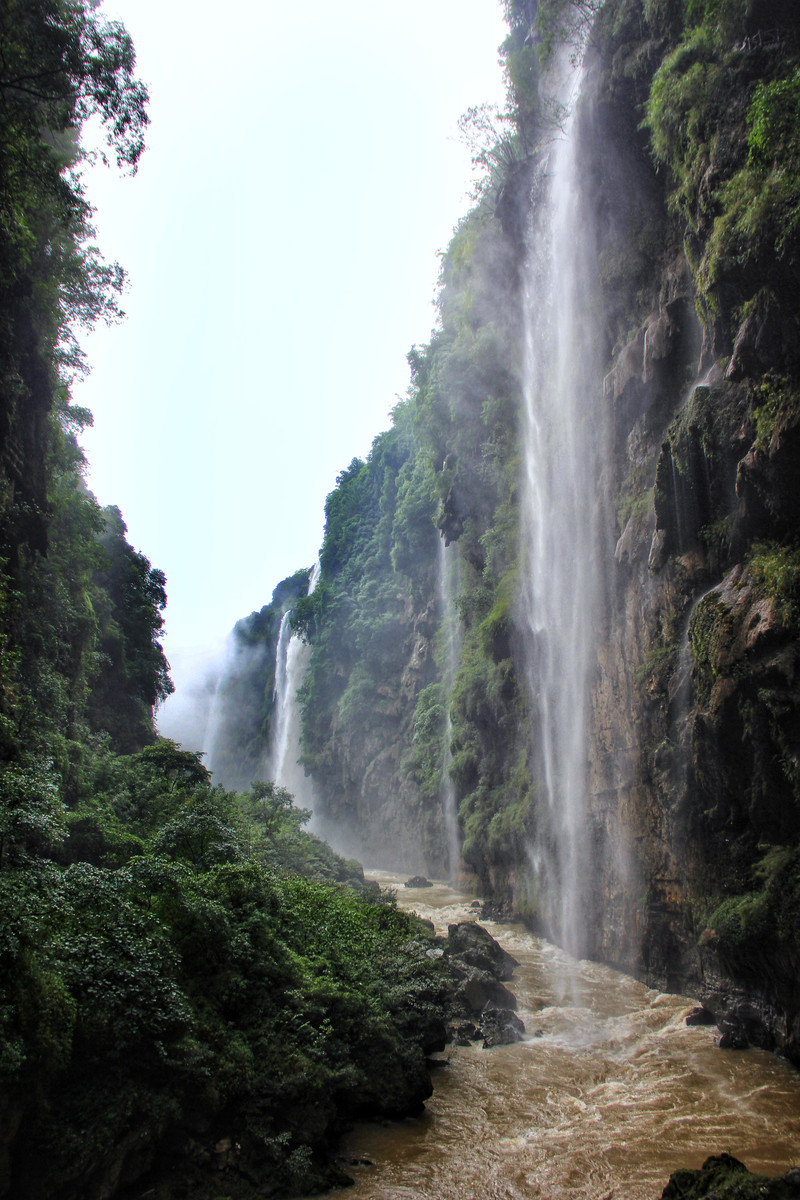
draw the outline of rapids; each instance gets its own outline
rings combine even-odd
[[[674,1169],[700,1166],[708,1155],[727,1150],[759,1173],[780,1174],[800,1161],[800,1076],[782,1059],[762,1051],[721,1051],[715,1044],[716,1028],[685,1026],[685,1016],[694,1002],[686,997],[659,993],[611,968],[573,958],[518,925],[480,921],[521,962],[511,982],[528,1035],[523,1043],[488,1050],[447,1046],[447,1064],[434,1072],[434,1093],[421,1117],[383,1125],[358,1125],[346,1139],[341,1152],[356,1186],[328,1194],[342,1200],[613,1200],[656,1200]],[[400,905],[434,921],[438,932],[446,933],[446,924],[475,917],[469,898],[443,883],[419,890],[402,887],[403,876],[371,871],[382,887],[396,887]],[[359,1159],[370,1160],[371,1165],[348,1165]]]

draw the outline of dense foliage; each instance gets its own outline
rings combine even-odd
[[[390,1116],[417,1109],[431,1089],[424,1056],[441,1038],[442,976],[414,922],[364,883],[360,865],[344,861],[302,828],[308,817],[284,790],[262,780],[238,794],[215,787],[200,757],[156,736],[153,709],[173,691],[162,643],[166,577],[129,543],[119,509],[101,509],[87,488],[78,436],[91,415],[70,403],[70,380],[84,366],[77,335],[98,319],[116,319],[124,272],[102,262],[80,180],[82,123],[99,117],[118,164],[133,170],[143,149],[146,92],[134,76],[134,49],[122,25],[104,20],[90,0],[11,0],[0,12],[0,830],[0,1196],[87,1199],[116,1194],[148,1173],[159,1196],[181,1195],[212,1173],[229,1196],[262,1196],[309,1190],[332,1178],[328,1152],[348,1120],[359,1114]],[[270,717],[275,642],[283,613],[308,587],[307,569],[278,586],[271,604],[238,625],[233,639],[240,661],[258,662],[260,674],[244,681],[255,728],[238,721],[237,768],[251,781],[252,751]]]
[[[392,1115],[421,1104],[429,1088],[423,1054],[437,1041],[443,981],[411,919],[364,887],[360,866],[346,863],[301,828],[308,815],[295,809],[288,794],[268,783],[239,796],[214,787],[197,757],[163,740],[131,756],[97,755],[85,797],[66,820],[70,835],[55,862],[41,857],[7,863],[0,876],[3,929],[2,1026],[4,1101],[12,1145],[4,1195],[100,1196],[105,1179],[134,1179],[155,1160],[160,1187],[177,1152],[182,1173],[202,1175],[215,1145],[228,1139],[229,1157],[213,1160],[226,1174],[229,1195],[270,1195],[311,1188],[325,1178],[325,1153],[346,1120],[360,1113]]]
[[[4,649],[0,686],[0,769],[50,779],[66,802],[72,799],[80,777],[82,748],[93,734],[104,731],[119,749],[133,748],[152,738],[152,706],[172,691],[159,638],[166,599],[163,575],[125,542],[125,525],[116,509],[101,512],[82,481],[83,459],[75,437],[91,416],[70,403],[69,380],[83,365],[76,331],[117,315],[123,272],[103,262],[92,242],[91,211],[82,194],[80,130],[87,117],[99,117],[117,161],[134,171],[143,147],[146,91],[133,75],[135,59],[129,37],[120,25],[104,21],[91,5],[75,0],[6,4],[0,20],[3,53],[0,74],[0,257],[0,636]]]
[[[105,21],[87,0],[9,0],[0,15],[0,40],[3,49],[0,71],[0,291],[0,469],[4,541],[14,567],[20,545],[42,552],[48,539],[48,454],[59,433],[52,426],[69,421],[63,382],[83,366],[75,328],[116,318],[124,274],[118,266],[105,264],[92,242],[91,209],[84,197],[80,180],[80,131],[85,119],[95,115],[106,129],[108,143],[119,164],[134,171],[143,148],[147,92],[133,74],[135,58],[130,38],[119,23]]]

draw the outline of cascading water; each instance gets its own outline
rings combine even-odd
[[[217,768],[224,715],[224,692],[225,670],[223,666],[219,671],[206,718],[202,744],[206,759],[206,767],[214,774]],[[223,663],[227,662],[230,655],[230,638],[223,655]]]
[[[529,247],[524,286],[525,358],[524,488],[523,527],[525,574],[523,600],[528,629],[528,680],[535,718],[534,766],[538,780],[537,836],[530,850],[536,905],[551,937],[579,958],[585,949],[586,909],[591,886],[591,867],[586,826],[588,708],[595,654],[593,621],[601,593],[597,561],[599,469],[606,438],[597,398],[602,395],[601,375],[593,354],[598,341],[592,314],[593,274],[596,261],[592,223],[581,184],[581,158],[576,113],[583,72],[573,71],[562,89],[567,117],[562,134],[553,141],[534,182]]]
[[[292,653],[292,660],[296,659],[298,650],[301,646],[300,639],[292,637],[291,624],[291,609],[283,614],[276,650],[275,683],[273,696],[275,719],[271,750],[269,758],[270,772],[278,782],[279,774],[283,775],[288,752],[289,736],[293,707],[290,702],[289,681],[290,675],[295,675],[294,660],[290,665],[290,649]]]
[[[450,716],[450,695],[458,666],[460,654],[460,627],[455,606],[455,598],[459,590],[459,570],[460,562],[456,545],[447,546],[441,537],[438,552],[438,593],[442,639],[442,673],[446,707],[441,798],[447,849],[448,877],[453,880],[457,879],[461,857],[460,851],[461,841],[458,826],[455,787],[449,772],[451,752],[452,726]]]
[[[291,792],[299,806],[314,809],[314,797],[312,783],[299,764],[301,744],[300,708],[297,702],[297,692],[302,682],[308,662],[310,647],[291,631],[291,611],[283,614],[276,651],[273,731],[267,762],[267,775],[276,783]],[[319,574],[319,565],[315,564],[309,579],[308,595],[314,590]]]

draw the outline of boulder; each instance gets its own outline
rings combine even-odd
[[[487,1005],[481,1014],[480,1028],[484,1038],[483,1047],[490,1048],[499,1045],[512,1044],[521,1040],[525,1033],[525,1026],[521,1019],[513,1012],[508,1009]]]
[[[467,1046],[473,1041],[480,1040],[483,1035],[478,1025],[471,1021],[463,1021],[453,1024],[450,1028],[450,1038],[457,1046]]]
[[[743,1163],[728,1154],[721,1154],[707,1159],[700,1170],[683,1169],[674,1172],[662,1193],[661,1200],[755,1200],[786,1200],[800,1196],[800,1173],[793,1169],[783,1176],[775,1178],[752,1174]]]
[[[452,1008],[454,1015],[466,1018],[479,1015],[488,1003],[512,1010],[517,1006],[516,997],[489,973],[473,968],[462,968],[464,974],[456,986],[452,999]]]
[[[474,922],[464,922],[448,926],[448,954],[451,959],[457,959],[468,965],[489,973],[499,980],[508,980],[512,978],[514,968],[519,965],[516,959],[502,948],[496,940],[480,925]]]
[[[421,875],[411,876],[404,884],[404,887],[409,888],[425,888],[433,886],[431,882],[425,877]]]
[[[745,1033],[741,1028],[731,1028],[724,1031],[718,1041],[718,1045],[720,1049],[744,1050],[748,1048],[749,1043]]]
[[[686,1017],[685,1022],[686,1026],[709,1026],[715,1024],[715,1018],[713,1012],[703,1006],[695,1006]]]

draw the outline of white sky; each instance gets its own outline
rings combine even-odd
[[[355,454],[364,457],[408,383],[407,350],[430,339],[439,258],[457,221],[469,208],[470,156],[457,140],[457,117],[471,105],[504,101],[497,49],[505,34],[499,0],[341,0],[337,3],[236,0],[226,6],[182,0],[104,0],[103,13],[124,21],[137,47],[137,72],[151,92],[148,148],[133,180],[113,168],[95,170],[89,179],[101,251],[129,271],[125,323],[95,332],[85,344],[93,372],[73,397],[94,412],[95,426],[84,438],[90,464],[89,484],[102,504],[118,504],[129,527],[129,540],[168,575],[167,652],[180,684],[180,664],[200,648],[220,643],[237,619],[268,602],[276,582],[314,561],[322,539],[324,498]]]

